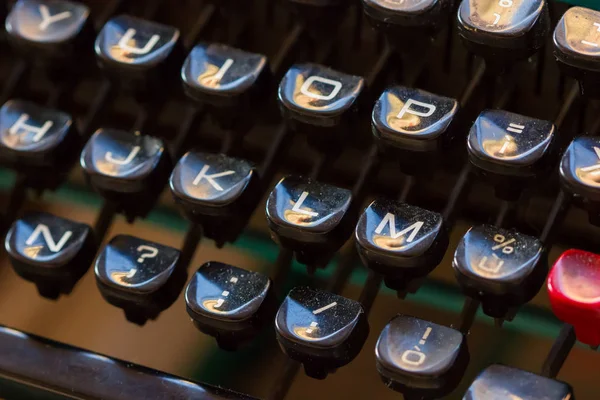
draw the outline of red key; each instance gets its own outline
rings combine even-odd
[[[571,249],[563,253],[553,266],[548,278],[548,291],[552,308],[556,316],[564,322],[573,325],[578,340],[593,347],[600,346],[600,255],[584,251]]]

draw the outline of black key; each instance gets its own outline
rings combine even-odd
[[[123,213],[131,220],[137,217],[143,217],[149,212],[166,183],[171,166],[170,158],[164,147],[163,141],[157,138],[110,129],[99,129],[89,140],[82,151],[80,162],[87,179],[94,189],[108,200],[114,202]]]
[[[452,265],[458,282],[467,296],[481,300],[484,313],[492,317],[511,319],[516,309],[533,298],[539,291],[544,282],[548,268],[545,251],[542,244],[537,238],[525,235],[515,231],[503,229],[488,225],[482,225],[470,229],[460,241],[455,253]]]
[[[221,348],[234,349],[255,336],[266,323],[271,321],[276,311],[276,304],[270,279],[263,274],[246,270],[218,262],[208,262],[200,267],[191,280],[186,289],[185,296],[187,312],[200,330],[216,338]]]
[[[232,242],[239,236],[261,196],[257,171],[254,166],[245,160],[233,158],[222,154],[213,154],[197,152],[188,152],[177,163],[170,178],[170,189],[176,201],[181,207],[186,217],[192,221],[203,226],[203,234],[219,243]]]
[[[451,328],[409,316],[398,315],[387,324],[379,336],[375,351],[377,369],[386,385],[391,388],[402,393],[408,398],[431,399],[444,397],[454,390],[461,380],[469,361],[469,355],[466,338],[461,332]]]
[[[253,112],[253,105],[264,100],[270,75],[267,59],[264,55],[248,52],[221,44],[198,44],[192,50],[186,59],[181,72],[185,93],[191,98],[203,104],[211,106],[213,112],[216,112],[220,120],[225,123],[229,120],[236,119],[253,121],[252,116],[246,115]]]
[[[416,174],[423,174],[435,168],[443,157],[443,153],[450,143],[454,135],[452,125],[459,108],[458,102],[454,99],[441,96],[417,89],[400,86],[394,86],[386,89],[375,104],[372,114],[372,131],[381,151],[401,164],[401,170]]]
[[[351,234],[353,227],[350,209],[352,194],[349,190],[299,177],[286,177],[279,182],[269,195],[266,206],[267,219],[274,238],[282,247],[294,250],[298,261],[313,267],[323,267],[348,238]]]
[[[377,29],[387,34],[390,41],[403,52],[420,49],[414,47],[414,39],[418,40],[431,41],[431,35],[439,31],[446,22],[448,15],[452,12],[454,0],[362,0],[364,11],[370,23]],[[406,37],[410,37],[411,45],[407,46]]]
[[[284,116],[292,128],[302,131],[307,134],[310,143],[319,146],[339,147],[339,135],[344,135],[344,140],[348,140],[348,135],[351,130],[359,99],[365,84],[363,78],[342,73],[323,66],[312,64],[297,64],[290,68],[280,83],[278,93],[280,107]]]
[[[77,282],[85,273],[91,265],[95,254],[95,241],[90,227],[84,224],[76,222],[45,213],[32,212],[25,215],[13,223],[6,236],[5,247],[16,273],[25,279],[35,283],[40,294],[45,297],[55,299],[62,294],[69,294]]]
[[[124,83],[129,87],[158,96],[152,89],[160,89],[160,96],[164,95],[164,90],[169,87],[169,83],[175,83],[178,77],[177,73],[181,65],[180,33],[176,28],[126,15],[120,15],[109,20],[104,26],[97,37],[95,43],[95,51],[100,65],[109,76]]]
[[[501,365],[491,365],[478,375],[462,399],[467,400],[514,399],[529,400],[564,400],[575,399],[573,390],[568,384],[518,369]]]
[[[508,64],[518,60],[527,58],[539,50],[545,43],[550,27],[550,20],[546,0],[462,0],[458,14],[458,22],[459,34],[468,49],[496,64]]]
[[[280,307],[275,320],[277,338],[284,352],[291,358],[303,364],[307,375],[319,379],[325,378],[328,373],[347,364],[357,356],[365,341],[369,331],[367,319],[360,303],[328,292],[307,287],[299,287],[292,290],[285,299]]]
[[[573,77],[580,81],[583,94],[597,96],[599,91],[596,86],[600,83],[600,12],[581,7],[573,7],[566,11],[557,25],[554,32],[554,53],[557,59],[559,66],[564,73]]]
[[[596,137],[577,137],[571,143],[565,152],[560,163],[559,174],[562,187],[569,193],[575,196],[576,201],[582,202],[589,213],[591,223],[598,224],[600,213],[600,138]]]
[[[90,21],[90,11],[88,7],[78,2],[59,0],[17,0],[13,6],[6,20],[5,25],[9,40],[18,51],[36,63],[49,63],[74,70],[82,67],[82,61],[86,59],[85,54],[91,55],[91,47],[93,39],[92,29]]]
[[[430,272],[441,262],[448,245],[448,238],[442,216],[437,213],[396,201],[384,199],[377,199],[367,207],[357,223],[355,233],[358,252],[364,264],[369,268],[383,275],[388,286],[402,293],[408,289],[413,292],[416,287],[415,281],[425,276]]]
[[[531,118],[499,110],[487,110],[481,113],[471,128],[468,139],[469,161],[487,178],[491,179],[503,197],[516,198],[525,185],[531,184],[532,180],[546,175],[554,165],[554,154],[552,145],[556,128],[551,122]]]
[[[600,201],[600,138],[594,137],[578,137],[573,140],[563,155],[560,165],[560,176],[562,185],[571,193],[593,201]]]
[[[26,185],[38,189],[55,189],[66,177],[70,169],[77,159],[80,147],[80,139],[77,133],[70,115],[56,110],[41,107],[33,103],[11,99],[0,108],[0,163],[5,166],[14,169],[26,179]]]
[[[163,311],[173,304],[184,287],[187,277],[185,266],[178,265],[180,254],[178,250],[164,245],[127,235],[117,235],[104,248],[96,259],[95,266],[95,272],[97,284],[103,296],[110,304],[123,309],[128,320],[135,323],[142,325],[149,319],[155,319]]]

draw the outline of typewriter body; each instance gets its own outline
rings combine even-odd
[[[600,5],[595,1],[497,0],[1,0],[0,17],[4,22],[0,43],[0,173],[3,249],[0,259],[0,397],[10,399],[338,399],[595,400],[598,396],[600,309]]]

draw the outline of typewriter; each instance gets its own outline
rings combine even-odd
[[[598,398],[600,315],[600,3],[596,0],[131,0],[1,0],[0,16],[4,23],[0,43],[0,226],[5,239],[0,268],[0,399],[337,399],[594,400]]]

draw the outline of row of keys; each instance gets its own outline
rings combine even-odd
[[[287,355],[303,364],[310,376],[320,377],[350,362],[361,350],[368,334],[368,325],[361,305],[355,301],[324,291],[305,287],[295,288],[286,296],[275,317],[276,301],[269,278],[259,273],[216,262],[209,262],[200,267],[190,281],[185,291],[187,311],[199,329],[215,337],[222,347],[232,349],[251,338],[274,318],[279,342]],[[408,316],[396,316],[382,331],[376,346],[377,369],[390,387],[407,394],[436,398],[446,395],[460,382],[469,359],[465,336],[457,330]],[[160,311],[170,306],[183,288],[187,274],[178,263],[179,251],[163,245],[129,236],[120,235],[113,238],[102,250],[96,260],[94,269],[99,289],[108,302],[123,309],[133,322],[146,322],[137,318],[155,318]],[[32,213],[18,220],[7,235],[6,246],[16,271],[27,279],[33,269],[45,269],[47,279],[66,276],[78,262],[80,267],[94,252],[88,245],[91,230],[87,226],[43,213]],[[556,262],[548,281],[553,308],[559,317],[576,324],[578,338],[585,343],[598,343],[600,332],[588,319],[597,311],[588,300],[597,298],[600,256],[572,250],[567,252]],[[467,395],[477,399],[481,380],[491,379],[490,384],[498,385],[498,390],[506,385],[517,395],[528,386],[514,385],[500,377],[504,374],[523,374],[530,379],[544,379],[521,371],[492,367],[476,380]],[[493,239],[505,254],[524,249],[522,236],[499,238],[497,233]],[[477,235],[472,230],[463,241],[476,241],[467,237]],[[464,252],[465,243],[460,243],[457,254]],[[517,282],[519,272],[511,274]],[[478,258],[471,265],[481,265]]]

